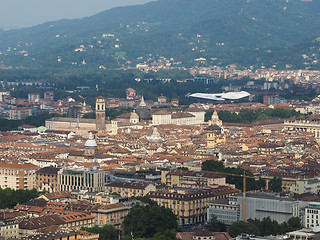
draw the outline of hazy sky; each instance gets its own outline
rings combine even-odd
[[[0,0],[0,27],[24,27],[31,26],[54,20],[79,18],[93,15],[93,14],[115,7],[120,6],[141,4],[152,1],[150,0]]]

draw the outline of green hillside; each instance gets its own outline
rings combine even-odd
[[[290,64],[294,67],[304,67],[319,68],[319,62],[307,60],[301,54],[317,54],[317,42],[312,41],[320,35],[320,1],[279,0],[159,0],[142,5],[115,8],[86,18],[51,22],[29,28],[7,31],[0,31],[0,66],[47,67],[54,67],[73,68],[81,66],[85,60],[86,66],[96,68],[102,65],[107,68],[125,67],[129,65],[133,66],[137,63],[156,60],[161,56],[176,61],[181,61],[183,66],[191,66],[195,64],[194,58],[207,58],[206,64],[224,65],[235,63],[244,66],[273,66],[282,67]]]

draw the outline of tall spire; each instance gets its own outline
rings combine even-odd
[[[141,107],[146,107],[147,106],[144,100],[144,98],[142,95],[141,101],[139,105]]]

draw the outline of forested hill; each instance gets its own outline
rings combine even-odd
[[[311,50],[311,56],[317,49],[315,39],[320,36],[320,1],[292,0],[160,0],[141,5],[115,8],[89,17],[72,20],[63,20],[47,23],[29,28],[6,31],[0,31],[0,64],[6,66],[60,66],[67,67],[81,64],[84,60],[90,66],[105,66],[109,68],[124,66],[129,63],[133,65],[137,63],[162,56],[180,61],[185,65],[193,65],[196,58],[205,58],[207,63],[221,65],[233,63],[244,65],[285,65],[290,64],[303,67],[319,67],[319,63],[312,61],[305,63],[305,58],[301,55]]]

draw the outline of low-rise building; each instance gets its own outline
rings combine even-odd
[[[13,211],[1,210],[0,213],[0,236],[7,238],[14,237],[18,236],[19,230],[19,223],[21,220],[21,219],[25,217],[25,214],[21,212]]]
[[[68,214],[60,215],[55,214],[51,215],[45,215],[38,217],[34,217],[24,220],[19,223],[19,236],[22,237],[31,236],[35,235],[40,231],[46,228],[51,226],[55,226],[80,230],[81,227],[92,227],[94,224],[94,217],[90,214],[79,212],[69,212]]]
[[[155,191],[156,189],[155,185],[153,183],[143,182],[133,182],[115,181],[117,182],[112,182],[106,185],[106,192],[119,194],[122,197],[126,197],[143,196],[147,195],[150,191]]]
[[[40,240],[38,239],[45,240],[98,240],[99,238],[99,234],[90,233],[86,232],[72,231],[67,231],[69,230],[65,231],[58,231],[47,233],[42,233],[26,237],[21,238],[21,240]]]
[[[171,124],[180,125],[195,125],[204,123],[204,119],[205,111],[197,110],[192,109],[192,110],[184,112],[176,112],[172,113],[163,111],[159,111],[152,114],[152,124],[155,125]]]
[[[310,193],[319,194],[320,192],[320,180],[318,179],[313,179],[311,180],[297,180],[296,182],[292,184],[289,191],[297,194]]]
[[[213,173],[205,172],[186,171],[178,170],[167,171],[163,170],[162,172],[161,170],[161,179],[162,183],[163,183],[169,187],[173,187],[196,188],[201,188],[216,187],[217,185],[221,186],[222,185],[226,185],[226,177],[224,176]]]
[[[92,210],[92,214],[95,218],[95,225],[102,226],[106,224],[111,225],[113,225],[116,229],[120,229],[122,223],[125,217],[129,212],[130,208],[122,203],[114,203],[116,204],[111,204],[100,206],[99,208]]]

